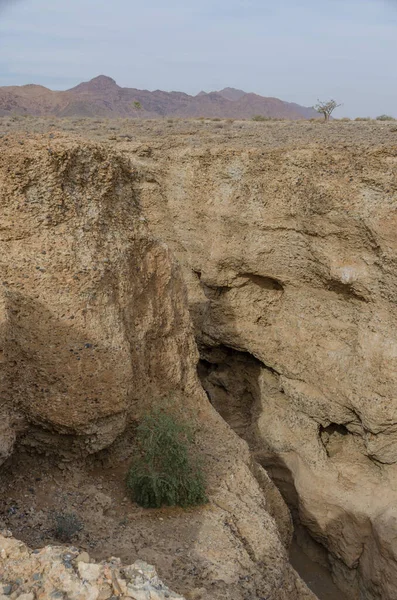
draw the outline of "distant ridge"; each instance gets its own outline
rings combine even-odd
[[[282,118],[295,120],[315,117],[319,117],[318,113],[311,108],[285,102],[279,99],[265,97],[233,88],[225,88],[221,91],[203,92],[193,96],[180,92],[151,91],[120,87],[111,77],[100,75],[87,82],[83,82],[66,91],[53,91],[43,86],[32,84],[17,86],[0,87],[0,115],[15,114],[28,114],[37,116],[80,117],[135,117],[152,118],[169,116],[174,117],[251,118],[256,115],[274,118]]]

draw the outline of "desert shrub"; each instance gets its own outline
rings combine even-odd
[[[355,121],[371,121],[371,118],[369,117],[359,117],[355,118]]]
[[[55,512],[53,515],[54,525],[54,534],[57,539],[63,542],[70,542],[74,536],[76,534],[84,527],[78,516],[74,513]]]
[[[272,120],[270,119],[272,118],[261,115],[256,115],[252,117],[252,121],[258,122],[262,122]]]
[[[384,114],[379,116],[378,117],[377,115],[376,120],[383,121],[393,121],[395,120],[392,116]]]
[[[201,462],[193,451],[194,436],[192,428],[188,424],[169,412],[158,409],[154,409],[144,417],[137,428],[136,439],[138,453],[131,463],[127,478],[127,488],[135,501],[140,505],[146,508],[158,508],[164,505],[184,507],[206,503],[205,482]]]

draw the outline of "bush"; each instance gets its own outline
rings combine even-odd
[[[358,117],[354,119],[358,122],[363,121],[371,121],[371,118],[369,117]]]
[[[271,119],[272,118],[260,115],[256,115],[252,117],[252,121],[259,122],[261,122],[270,121]]]
[[[379,116],[378,117],[377,115],[376,120],[383,121],[393,121],[395,120],[392,116],[384,114]]]
[[[146,508],[158,508],[164,505],[173,506],[188,506],[206,503],[205,484],[200,462],[193,452],[193,433],[190,426],[169,413],[156,409],[144,416],[138,427],[136,440],[139,454],[133,461],[130,467],[127,478],[127,487],[133,498],[138,504]]]
[[[77,534],[83,527],[82,523],[78,517],[75,513],[54,513],[53,517],[54,519],[54,534],[57,539],[63,542],[70,542],[76,533]]]

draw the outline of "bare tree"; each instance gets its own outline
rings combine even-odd
[[[331,115],[335,109],[341,106],[341,104],[337,104],[336,100],[331,99],[333,100],[327,101],[328,102],[318,100],[318,102],[313,108],[318,112],[324,115],[324,120],[328,122],[331,116]]]

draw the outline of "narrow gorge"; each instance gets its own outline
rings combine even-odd
[[[190,129],[171,135],[162,122],[148,132],[131,131],[130,138],[92,140],[88,131],[79,137],[59,132],[51,137],[19,128],[0,140],[1,254],[1,473],[2,525],[33,549],[55,544],[49,520],[52,510],[77,510],[85,526],[75,543],[98,562],[117,555],[126,565],[141,560],[154,564],[165,584],[189,600],[310,600],[316,598],[293,567],[299,553],[328,571],[341,594],[350,600],[394,600],[396,588],[397,480],[397,305],[397,150],[395,134],[379,124],[369,145],[367,125],[330,124],[325,138],[321,124],[248,124],[235,135],[212,130],[202,137]],[[144,511],[126,501],[123,487],[136,423],[151,404],[172,399],[197,428],[197,449],[205,459],[209,503],[201,508]],[[3,556],[0,569],[9,569]]]
[[[198,372],[210,401],[235,432],[248,443],[254,459],[267,470],[293,513],[298,542],[308,555],[331,570],[334,580],[349,599],[393,599],[397,585],[395,570],[397,426],[396,413],[396,296],[397,152],[395,144],[335,143],[322,144],[296,140],[295,145],[272,148],[253,143],[248,149],[221,146],[181,147],[153,152],[151,159],[142,157],[138,147],[133,159],[140,176],[139,195],[152,230],[169,244],[183,266],[201,359]]]

